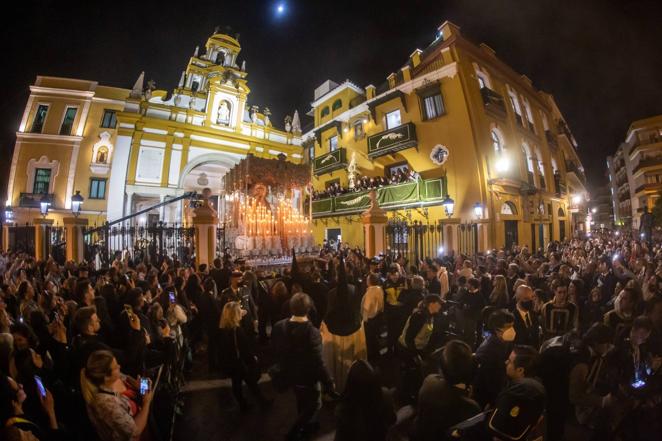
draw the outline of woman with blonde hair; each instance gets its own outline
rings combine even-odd
[[[510,298],[508,291],[507,284],[507,279],[502,275],[496,275],[494,278],[493,290],[492,291],[489,298],[490,305],[500,309],[507,308]]]
[[[132,381],[120,373],[120,366],[111,351],[104,350],[97,350],[90,355],[85,366],[80,372],[81,391],[85,401],[88,415],[101,441],[126,441],[139,439],[146,427],[153,394],[152,386],[150,381],[149,390],[142,396],[141,407],[136,402],[139,393],[128,384]],[[135,382],[133,386],[137,388],[139,383]]]
[[[257,383],[260,377],[260,370],[256,356],[250,340],[240,325],[241,320],[246,311],[242,309],[240,303],[236,301],[232,301],[225,304],[222,310],[217,337],[218,341],[218,358],[221,370],[231,378],[233,392],[242,412],[247,411],[250,407],[244,398],[242,392],[242,382],[246,383],[249,389],[263,409],[272,403],[262,395]]]

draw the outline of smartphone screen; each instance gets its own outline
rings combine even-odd
[[[171,291],[170,293],[169,291],[169,299],[170,303],[172,303],[174,304],[176,300],[175,297],[175,293]]]
[[[633,381],[632,386],[633,388],[638,389],[644,386],[645,386],[646,382],[642,380],[638,380],[634,382]]]
[[[46,397],[46,390],[40,377],[36,375],[35,374],[34,378],[39,392],[42,397]]]
[[[148,392],[149,388],[149,383],[147,378],[141,378],[140,383],[140,393],[141,395],[145,395]]]

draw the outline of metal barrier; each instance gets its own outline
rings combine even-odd
[[[415,262],[426,257],[436,257],[439,253],[439,248],[443,245],[444,239],[444,230],[441,221],[434,223],[424,223],[420,221],[409,221],[408,219],[396,217],[388,220],[386,227],[386,242],[388,252],[394,257],[400,255],[404,256],[409,262]]]
[[[19,252],[24,252],[32,256],[36,255],[35,230],[38,227],[29,223],[24,225],[8,225],[8,250]],[[53,257],[59,264],[64,264],[66,257],[66,229],[61,226],[44,225],[44,239],[40,255]]]

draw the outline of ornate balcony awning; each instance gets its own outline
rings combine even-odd
[[[415,127],[415,123],[408,123],[376,134],[368,137],[368,155],[371,159],[403,150],[408,148],[417,146],[417,140]]]

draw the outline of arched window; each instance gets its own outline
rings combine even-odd
[[[515,204],[509,201],[507,201],[502,204],[501,210],[501,214],[504,215],[517,215],[517,210]]]
[[[500,153],[503,149],[503,142],[501,137],[496,129],[492,129],[491,132],[491,138],[494,149],[497,153]]]
[[[563,209],[560,207],[559,206],[558,212],[558,216],[561,217],[565,217],[565,213]]]
[[[328,115],[329,115],[330,111],[328,106],[326,106],[321,110],[320,117],[323,118]]]
[[[529,146],[527,143],[522,143],[522,152],[524,156],[527,170],[527,180],[529,184],[533,186],[535,185],[534,172],[535,164],[535,159]]]
[[[334,111],[339,109],[342,107],[342,103],[341,99],[337,99],[337,100],[333,102],[332,106],[332,110]]]

